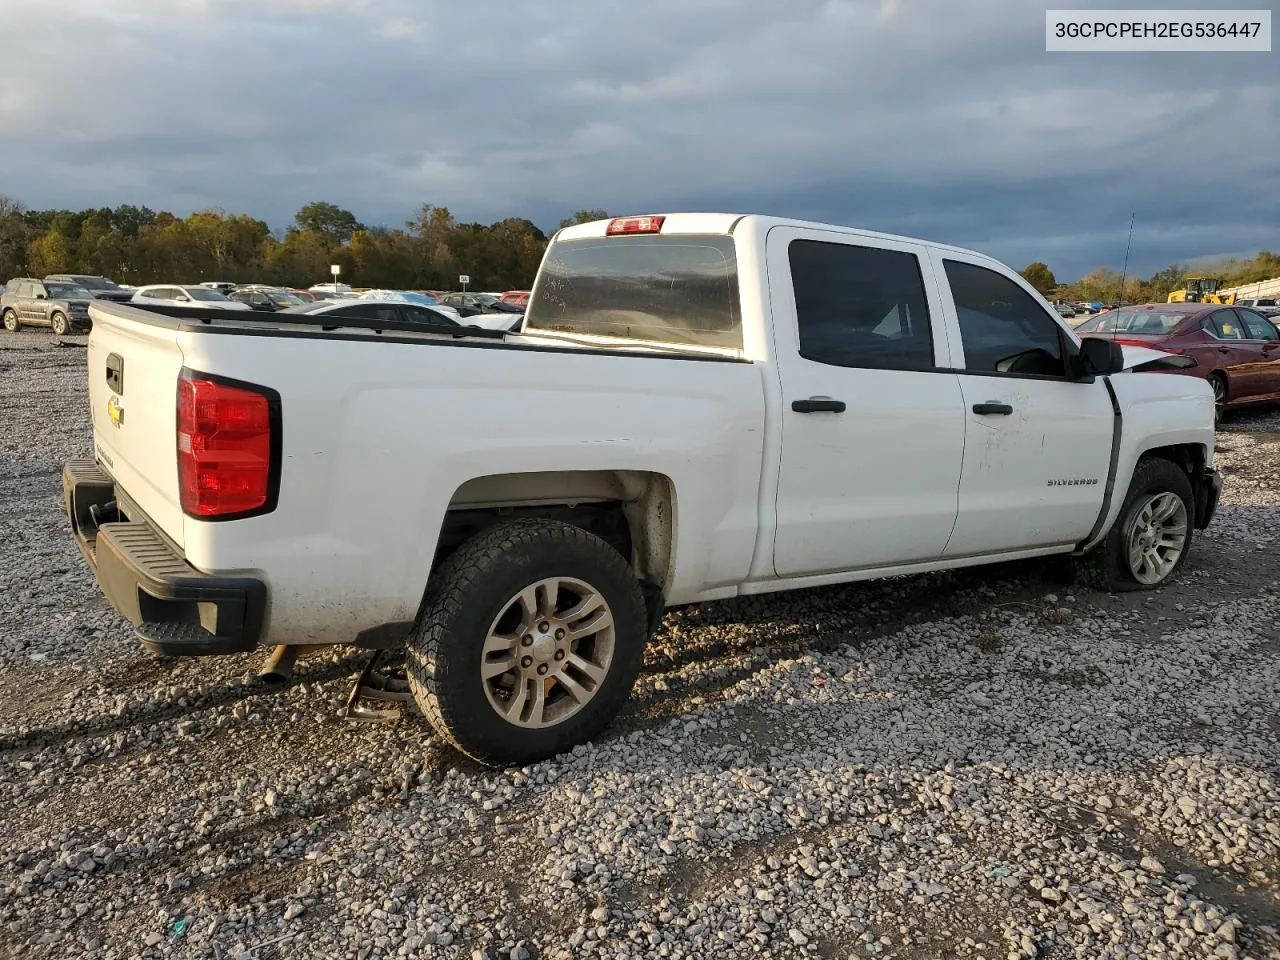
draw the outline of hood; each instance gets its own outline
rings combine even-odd
[[[1122,343],[1122,347],[1125,372],[1144,370],[1185,368],[1195,366],[1195,362],[1191,357],[1180,354]]]

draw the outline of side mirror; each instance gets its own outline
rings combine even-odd
[[[189,302],[190,298],[185,295],[180,295],[175,299],[179,302]]]
[[[1075,359],[1076,375],[1081,378],[1113,374],[1122,371],[1125,366],[1123,347],[1115,341],[1086,337],[1082,339],[1080,352]]]
[[[47,299],[47,294],[42,291],[38,291],[35,295],[35,299],[39,300],[43,300]]]

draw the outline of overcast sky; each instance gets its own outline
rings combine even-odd
[[[280,229],[308,200],[329,199],[367,223],[401,226],[423,201],[446,206],[464,222],[525,215],[547,230],[577,208],[603,207],[614,213],[691,209],[773,213],[873,228],[975,247],[1018,266],[1042,258],[1066,280],[1099,265],[1121,266],[1130,212],[1138,214],[1130,269],[1142,275],[1197,256],[1280,249],[1280,54],[1046,54],[1043,4],[1019,0],[176,0],[0,0],[0,31],[8,62],[0,88],[0,190],[38,208],[142,204],[183,214],[207,206],[254,214]],[[1251,5],[1196,0],[1199,8]]]

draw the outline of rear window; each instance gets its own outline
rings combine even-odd
[[[209,288],[201,287],[189,287],[183,289],[195,300],[213,302],[226,302],[230,299],[218,291]]]
[[[1138,311],[1118,310],[1104,314],[1076,328],[1077,332],[1122,333],[1163,335],[1170,333],[1188,316],[1186,312],[1147,310]]]
[[[742,341],[735,248],[732,238],[721,235],[642,235],[562,241],[552,245],[531,295],[525,315],[525,330],[569,333],[708,347],[741,349]]]
[[[46,283],[46,288],[50,297],[54,299],[92,299],[91,293],[82,286],[66,283]]]

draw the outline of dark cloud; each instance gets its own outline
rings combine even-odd
[[[1044,10],[1019,0],[964,4],[943,0],[648,0],[563,0],[548,2],[382,0],[43,0],[39,5],[0,4],[0,34],[45,36],[53,13],[58,24],[56,69],[10,73],[0,91],[1,189],[35,206],[78,206],[136,202],[183,212],[205,206],[247,211],[281,227],[305,201],[328,198],[368,221],[399,225],[424,201],[448,206],[462,219],[488,221],[519,214],[549,227],[575,208],[748,210],[847,223],[974,246],[1017,265],[1043,258],[1066,277],[1122,259],[1130,211],[1138,213],[1131,268],[1142,274],[1203,254],[1280,247],[1280,68],[1274,54],[1049,54],[1044,51]]]

